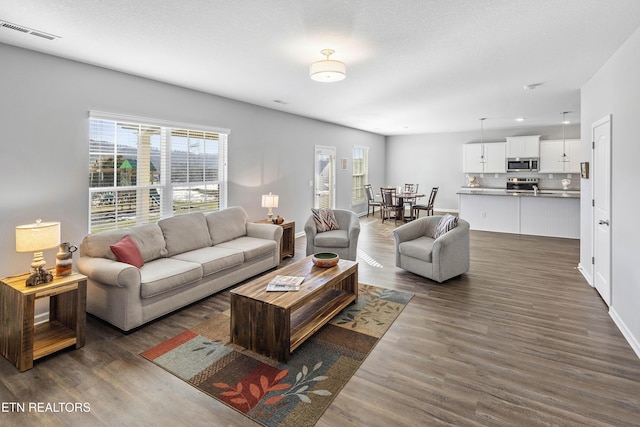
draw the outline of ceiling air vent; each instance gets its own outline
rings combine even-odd
[[[53,35],[42,31],[36,30],[23,26],[4,21],[0,21],[0,27],[14,30],[20,32],[30,34],[42,38],[50,40],[54,40],[60,38],[60,36]]]

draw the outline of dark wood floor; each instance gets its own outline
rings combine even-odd
[[[316,425],[324,427],[344,426],[491,425],[526,426],[545,425],[640,425],[640,362],[607,313],[605,304],[577,271],[579,241],[479,232],[471,232],[471,272],[441,285],[394,267],[392,230],[395,224],[371,218],[361,218],[359,278],[362,282],[415,293],[412,300]],[[88,318],[86,347],[73,351],[65,351],[36,363],[33,369],[21,374],[8,362],[0,357],[0,405],[12,402],[89,402],[90,413],[22,413],[0,412],[0,426],[256,426],[251,420],[209,397],[139,356],[140,352],[202,321],[210,312],[229,308],[228,292],[222,292],[125,335],[93,318]],[[304,257],[305,238],[297,238],[295,260]]]

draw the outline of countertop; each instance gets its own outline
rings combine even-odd
[[[521,191],[507,190],[503,188],[470,187],[469,187],[463,187],[456,193],[460,195],[482,195],[499,196],[522,197],[533,197],[556,198],[565,198],[580,199],[580,190],[550,190],[542,189],[537,192],[537,196],[533,191]]]

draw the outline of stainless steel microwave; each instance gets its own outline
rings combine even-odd
[[[506,172],[538,172],[539,158],[506,158]]]

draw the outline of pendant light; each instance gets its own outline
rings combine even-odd
[[[346,77],[346,69],[345,64],[339,61],[331,60],[330,57],[335,51],[331,49],[325,49],[320,52],[327,57],[326,59],[313,63],[310,67],[310,78],[315,81],[322,82],[336,82],[342,80]]]
[[[561,162],[568,162],[569,160],[566,154],[566,145],[565,130],[565,126],[567,123],[565,116],[569,112],[565,111],[561,113],[563,117],[562,123],[563,145],[563,152]]]
[[[483,122],[487,119],[483,117],[478,120],[480,120],[481,128],[481,148],[480,163],[486,163],[484,156],[484,152],[483,135]]]

